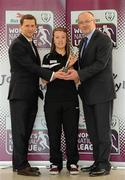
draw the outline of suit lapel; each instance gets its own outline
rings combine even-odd
[[[39,54],[37,49],[33,41],[33,47],[35,51],[36,55],[35,56],[36,59],[38,64],[40,65],[41,63]]]
[[[32,60],[39,65],[40,65],[40,59],[37,48],[36,47],[34,43],[33,44],[34,49],[36,53],[36,56],[34,53],[30,43],[28,41],[21,33],[19,36],[19,38],[25,45],[29,53],[32,57]]]
[[[79,62],[81,68],[84,63],[84,60],[87,52],[89,51],[93,45],[94,40],[96,37],[98,33],[98,30],[95,30],[88,44],[87,43],[87,47],[86,47],[84,52],[81,58],[80,59],[80,52],[79,54]],[[82,39],[79,46],[79,53],[80,51],[81,52],[83,41],[85,39]],[[92,51],[90,51],[90,52],[91,52]]]
[[[88,50],[92,47],[90,46],[93,46],[94,39],[95,39],[98,33],[98,30],[95,30],[87,46],[85,50],[85,53],[84,53],[82,58],[84,58],[84,57],[87,52],[88,51],[90,51]]]
[[[86,53],[91,47],[92,46],[93,46],[94,39],[95,39],[98,33],[98,30],[95,30],[86,48]]]

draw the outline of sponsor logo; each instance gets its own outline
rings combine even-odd
[[[98,29],[104,33],[108,35],[111,40],[113,44],[113,47],[116,47],[117,45],[116,38],[117,40],[116,35],[116,26],[113,24],[108,24],[104,23],[106,24],[97,24],[97,29]],[[72,45],[74,46],[78,46],[83,36],[83,34],[76,24],[73,24],[72,27],[72,33],[71,31],[72,37]]]
[[[34,38],[34,43],[36,44],[37,48],[50,48],[51,44],[52,28],[50,25],[46,24],[47,25],[39,25],[37,26],[37,30],[34,34],[33,40]],[[6,31],[7,39],[6,37],[7,41],[7,45],[10,46],[10,45],[15,38],[19,36],[20,33],[19,26],[14,24],[8,24],[6,29],[7,33]]]
[[[79,130],[78,139],[78,149],[80,154],[92,154],[93,152],[93,147],[91,143],[86,129],[81,129]],[[112,143],[112,148],[111,152],[112,154],[117,153],[119,153],[119,145],[118,136],[118,132],[114,129],[112,129],[111,139]]]
[[[34,154],[44,154],[49,153],[49,140],[47,132],[47,130],[42,131],[38,130],[33,130],[32,134],[29,141],[29,145],[28,149],[29,153]],[[7,130],[6,145],[6,149],[9,155],[10,154],[11,154],[13,150],[13,144],[11,130]]]
[[[105,18],[109,21],[113,21],[115,17],[115,13],[114,12],[110,12],[108,11],[106,12],[105,13]]]
[[[51,18],[51,14],[46,12],[45,12],[41,14],[41,18],[44,23],[48,23],[49,22]]]

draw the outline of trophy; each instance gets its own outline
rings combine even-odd
[[[78,47],[74,46],[75,47],[71,46],[71,55],[72,53],[74,57],[75,55],[78,59],[79,51]]]
[[[65,66],[63,67],[62,71],[66,73],[67,73],[68,69],[72,66],[73,66],[74,63],[78,60],[78,56],[79,52],[78,48],[76,47],[71,46],[70,54]]]

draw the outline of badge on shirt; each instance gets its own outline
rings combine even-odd
[[[50,64],[57,63],[57,60],[50,60]]]

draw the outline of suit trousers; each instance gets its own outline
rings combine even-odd
[[[50,162],[55,165],[57,165],[60,170],[62,169],[62,162],[63,160],[61,148],[61,142],[62,126],[64,132],[66,143],[66,147],[67,163],[67,167],[69,170],[70,164],[77,164],[79,157],[77,146],[78,135],[78,131],[79,113],[79,106],[78,102],[72,101],[66,101],[64,102],[46,102],[44,108],[45,112],[45,116],[47,124],[49,138],[50,148]]]
[[[83,100],[83,106],[85,119],[88,133],[90,140],[93,146],[93,156],[95,163],[100,164],[102,165],[102,169],[103,168],[109,167],[109,161],[111,149],[111,130],[110,126],[112,118],[112,110],[113,102],[112,100],[110,101],[98,104],[91,105],[87,105]]]
[[[28,166],[29,166],[27,158],[28,150],[29,139],[32,132],[33,127],[37,112],[38,106],[38,99],[32,99],[30,100],[10,100],[10,104],[11,122],[12,130],[13,148],[13,154],[12,158],[13,168],[16,169],[22,169]]]

